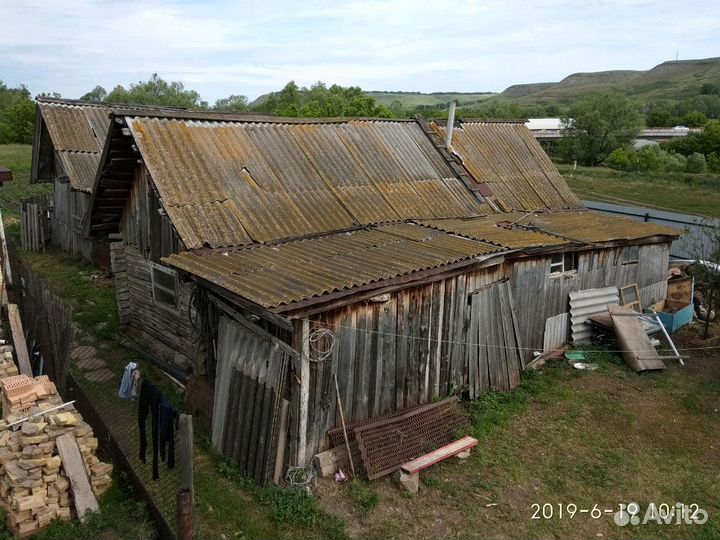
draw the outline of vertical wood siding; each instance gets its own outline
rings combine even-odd
[[[387,301],[365,301],[312,316],[309,332],[321,328],[331,328],[335,337],[332,353],[325,361],[310,361],[310,390],[305,455],[308,460],[316,453],[326,448],[326,431],[339,425],[340,418],[333,377],[337,373],[345,419],[349,422],[428,402],[456,391],[467,391],[473,398],[487,390],[505,390],[518,385],[522,367],[518,347],[518,323],[511,311],[511,292],[501,264],[492,268],[392,293]],[[292,383],[293,394],[299,392],[299,384]]]
[[[641,289],[656,284],[656,292],[665,281],[669,255],[669,244],[653,244],[640,247],[639,263],[622,264],[622,247],[583,252],[579,253],[577,274],[568,276],[550,277],[550,256],[517,261],[512,268],[511,284],[520,325],[521,341],[525,349],[525,359],[530,358],[533,350],[543,351],[545,323],[546,319],[569,311],[569,303],[568,294],[572,291],[594,288],[613,286],[621,287],[636,282]]]
[[[54,245],[71,254],[81,256],[88,260],[92,260],[93,248],[93,241],[85,237],[82,231],[82,222],[90,202],[90,194],[78,191],[72,190],[66,177],[55,178],[53,200],[53,209],[51,216],[52,241]]]

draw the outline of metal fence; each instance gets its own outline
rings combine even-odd
[[[663,225],[679,229],[683,234],[679,239],[673,242],[671,249],[671,257],[683,259],[695,259],[709,252],[709,239],[706,233],[707,229],[720,227],[720,219],[707,218],[700,216],[678,213],[636,206],[630,206],[594,201],[583,201],[588,208],[612,215],[620,215],[641,221]]]

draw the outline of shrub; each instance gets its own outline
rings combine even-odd
[[[720,154],[717,152],[711,152],[707,157],[707,167],[709,171],[716,174],[720,173]]]
[[[637,170],[638,161],[637,152],[632,148],[621,147],[616,149],[609,154],[604,163],[611,168],[618,170],[626,171]]]
[[[687,158],[687,162],[686,171],[689,173],[704,173],[706,170],[706,160],[704,155],[698,152],[694,152]]]

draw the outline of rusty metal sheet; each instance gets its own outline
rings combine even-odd
[[[416,123],[406,122],[354,120],[319,123],[200,120],[128,115],[127,121],[168,213],[188,249],[260,243],[351,228],[360,225],[402,220],[477,216],[488,212],[488,206],[456,179],[447,165],[439,159],[435,148]],[[221,223],[212,223],[214,214],[200,218],[191,217],[191,208],[206,209],[221,204],[237,209],[235,216],[248,237],[229,231],[227,237],[217,236],[224,229]],[[185,224],[176,222],[186,218],[193,222]],[[173,207],[184,207],[176,213]]]
[[[217,284],[264,307],[272,308],[321,296],[325,294],[382,281],[424,270],[435,268],[502,250],[499,247],[420,226],[406,223],[379,226],[315,238],[227,251],[217,250],[208,253],[192,252],[171,255],[163,260],[168,264]]]
[[[346,454],[345,437],[346,432],[354,465],[357,473],[361,475],[367,476],[355,431],[361,432],[368,426],[375,425],[381,422],[397,420],[403,417],[415,414],[427,417],[428,411],[436,410],[430,414],[442,415],[449,410],[453,412],[453,419],[458,422],[460,428],[455,431],[454,436],[467,427],[467,421],[458,405],[458,397],[451,397],[444,400],[430,404],[422,404],[409,407],[381,415],[348,423],[344,431],[342,427],[331,429],[327,431],[331,447],[341,449],[339,466],[348,473],[351,469],[349,461]]]
[[[516,123],[464,121],[453,132],[452,148],[478,183],[488,183],[495,194],[514,209],[520,210],[563,209],[581,208],[581,204],[528,129],[522,124]],[[445,137],[445,128],[435,123],[429,124],[441,137]]]
[[[568,243],[568,241],[553,235],[546,234],[540,231],[530,230],[522,226],[530,219],[524,213],[511,213],[509,214],[498,214],[477,218],[437,220],[426,220],[419,222],[429,227],[513,249],[517,249],[546,246],[553,246]]]
[[[679,236],[682,231],[674,228],[639,221],[619,216],[611,216],[594,211],[582,210],[584,211],[562,212],[543,214],[532,214],[522,222],[530,226],[536,227],[544,232],[580,242],[595,243],[623,240],[636,240],[653,236]]]
[[[459,405],[457,398],[448,399],[422,406],[395,417],[379,420],[355,427],[354,432],[368,479],[373,480],[396,471],[405,463],[443,446],[457,439],[461,433],[469,428],[469,422]]]

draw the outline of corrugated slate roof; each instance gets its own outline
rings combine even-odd
[[[683,233],[680,229],[653,224],[618,216],[612,216],[589,210],[551,213],[545,214],[530,214],[519,223],[532,227],[536,227],[545,232],[576,241],[591,243],[598,243],[627,240],[637,240],[654,236],[678,236]]]
[[[524,223],[525,214],[517,213],[499,214],[478,218],[435,220],[427,220],[420,222],[424,225],[451,233],[513,249],[560,245],[568,243],[567,240],[538,231],[530,230],[513,224],[517,222]]]
[[[105,138],[109,128],[109,108],[101,104],[80,104],[76,102],[46,101],[38,100],[37,104],[55,149],[73,189],[91,193]]]
[[[526,127],[519,123],[464,121],[453,130],[452,149],[477,182],[487,184],[502,205],[515,210],[569,209],[582,207],[581,203],[572,192],[549,158]],[[434,122],[430,126],[444,138],[446,129]]]
[[[375,226],[370,228],[279,244],[227,251],[185,252],[164,257],[163,262],[221,286],[261,306],[274,308],[336,292],[386,280],[420,271],[436,268],[498,251],[499,247],[409,223]]]
[[[171,220],[188,248],[237,246],[254,242],[266,242],[351,228],[360,225],[401,220],[475,216],[490,213],[489,207],[470,192],[454,174],[416,123],[408,122],[353,120],[338,122],[275,122],[202,120],[131,116],[126,119]]]

